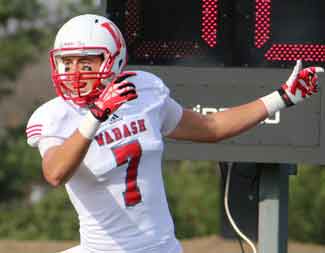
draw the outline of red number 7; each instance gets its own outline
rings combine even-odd
[[[127,163],[128,165],[126,173],[126,189],[123,193],[124,199],[126,206],[133,206],[141,202],[141,194],[137,184],[138,165],[142,154],[142,150],[140,145],[138,141],[135,141],[122,145],[112,149],[114,155],[118,166],[120,166]]]

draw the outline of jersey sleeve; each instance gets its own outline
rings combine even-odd
[[[162,136],[166,136],[174,130],[177,126],[181,118],[183,113],[183,109],[181,105],[172,98],[171,98],[169,89],[161,79],[155,76],[154,85],[157,87],[159,87],[159,91],[157,95],[157,100],[161,102],[160,113],[161,131]]]
[[[179,122],[181,119],[183,113],[183,109],[182,106],[173,99],[171,97],[167,96],[162,107],[161,116],[162,123],[161,128],[161,132],[163,136],[165,136],[172,132],[177,126]]]
[[[33,113],[28,122],[26,128],[27,143],[33,147],[38,147],[41,139],[45,137],[52,137],[63,140],[67,137],[68,133],[67,133],[65,125],[64,120],[67,116],[65,111],[60,106],[56,106],[52,103],[46,103],[40,107]]]
[[[38,144],[38,148],[41,155],[43,157],[46,151],[50,148],[56,146],[60,145],[65,141],[61,138],[53,137],[44,137],[40,139]]]

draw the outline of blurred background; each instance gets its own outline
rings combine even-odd
[[[42,178],[40,156],[37,150],[31,148],[26,144],[25,126],[30,115],[40,104],[55,96],[50,77],[50,68],[48,60],[48,52],[51,48],[55,34],[59,26],[72,16],[82,13],[98,12],[100,1],[84,0],[0,0],[0,146],[0,252],[53,252],[78,243],[79,236],[77,218],[63,187],[56,189],[51,188]],[[165,183],[171,211],[175,221],[177,237],[185,244],[185,252],[191,251],[190,241],[201,243],[201,248],[205,252],[217,252],[213,245],[223,245],[220,238],[223,219],[222,181],[218,164],[214,161],[165,161],[164,171]],[[297,175],[290,176],[289,227],[289,238],[293,245],[300,245],[306,253],[325,252],[325,169],[321,166],[299,164]],[[302,245],[317,245],[307,249]],[[295,247],[291,252],[299,252]],[[235,245],[234,252],[239,252]]]

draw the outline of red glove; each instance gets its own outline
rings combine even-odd
[[[126,80],[128,78],[137,75],[133,72],[123,72],[118,76],[109,84],[106,87],[101,94],[89,108],[95,118],[102,122],[106,120],[108,116],[118,109],[122,104],[126,102],[137,98],[136,88],[134,84]]]
[[[291,75],[286,83],[282,85],[282,87],[278,90],[280,94],[286,105],[286,106],[290,106],[296,104],[301,101],[308,97],[312,96],[313,93],[317,93],[318,83],[318,78],[317,73],[324,72],[324,69],[320,67],[309,67],[302,70],[302,64],[300,60],[298,60]]]

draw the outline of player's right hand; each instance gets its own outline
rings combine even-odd
[[[137,75],[133,72],[123,72],[115,78],[113,80],[110,84],[108,84],[99,97],[95,101],[94,103],[89,106],[90,111],[91,111],[95,118],[102,122],[106,120],[108,116],[118,109],[122,104],[126,102],[137,98],[137,95],[135,86],[133,83],[126,80],[128,78]]]
[[[302,63],[299,59],[296,64],[292,73],[286,83],[282,85],[280,89],[278,90],[282,98],[286,105],[286,106],[290,106],[298,103],[309,97],[314,93],[318,93],[318,78],[317,73],[324,72],[324,69],[321,67],[310,67],[302,69]]]

